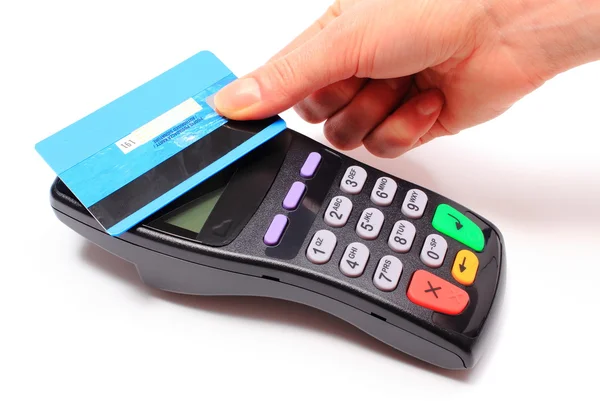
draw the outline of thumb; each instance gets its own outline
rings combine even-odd
[[[356,72],[359,52],[356,48],[361,41],[352,39],[361,37],[363,28],[344,23],[344,15],[341,15],[323,28],[319,33],[288,53],[271,61],[249,74],[231,83],[216,94],[214,100],[216,111],[225,117],[236,120],[261,119],[275,115],[288,109],[314,92],[331,84],[352,77]]]

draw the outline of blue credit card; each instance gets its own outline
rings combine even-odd
[[[211,105],[211,96],[237,77],[213,54],[203,51],[37,144],[36,150],[71,191],[110,235],[117,236],[128,230],[194,187],[209,178],[287,128],[285,122],[277,117],[249,124],[253,129],[233,131],[227,128],[228,120],[215,112]]]

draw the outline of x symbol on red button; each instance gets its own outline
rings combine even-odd
[[[449,291],[450,291],[450,295],[447,296],[449,297],[447,298],[455,300],[459,305],[461,302],[461,297],[463,297],[465,295],[461,292],[457,292],[450,288]]]
[[[435,297],[438,298],[437,291],[443,289],[440,287],[436,287],[434,288],[430,281],[427,281],[429,287],[430,288],[424,291],[425,293],[432,292]]]

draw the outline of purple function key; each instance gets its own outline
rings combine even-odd
[[[311,152],[307,158],[301,170],[300,175],[305,178],[311,178],[314,174],[321,161],[321,155],[316,152]]]
[[[298,205],[306,189],[306,185],[298,181],[293,183],[285,198],[283,202],[283,207],[288,210],[294,210]]]
[[[271,224],[264,237],[264,244],[271,246],[278,244],[288,223],[287,217],[281,214],[277,214],[274,218],[271,223]]]

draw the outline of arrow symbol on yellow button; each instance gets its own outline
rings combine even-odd
[[[467,268],[464,264],[466,261],[466,257],[464,257],[462,262],[459,266],[461,273],[463,273],[466,269]]]

